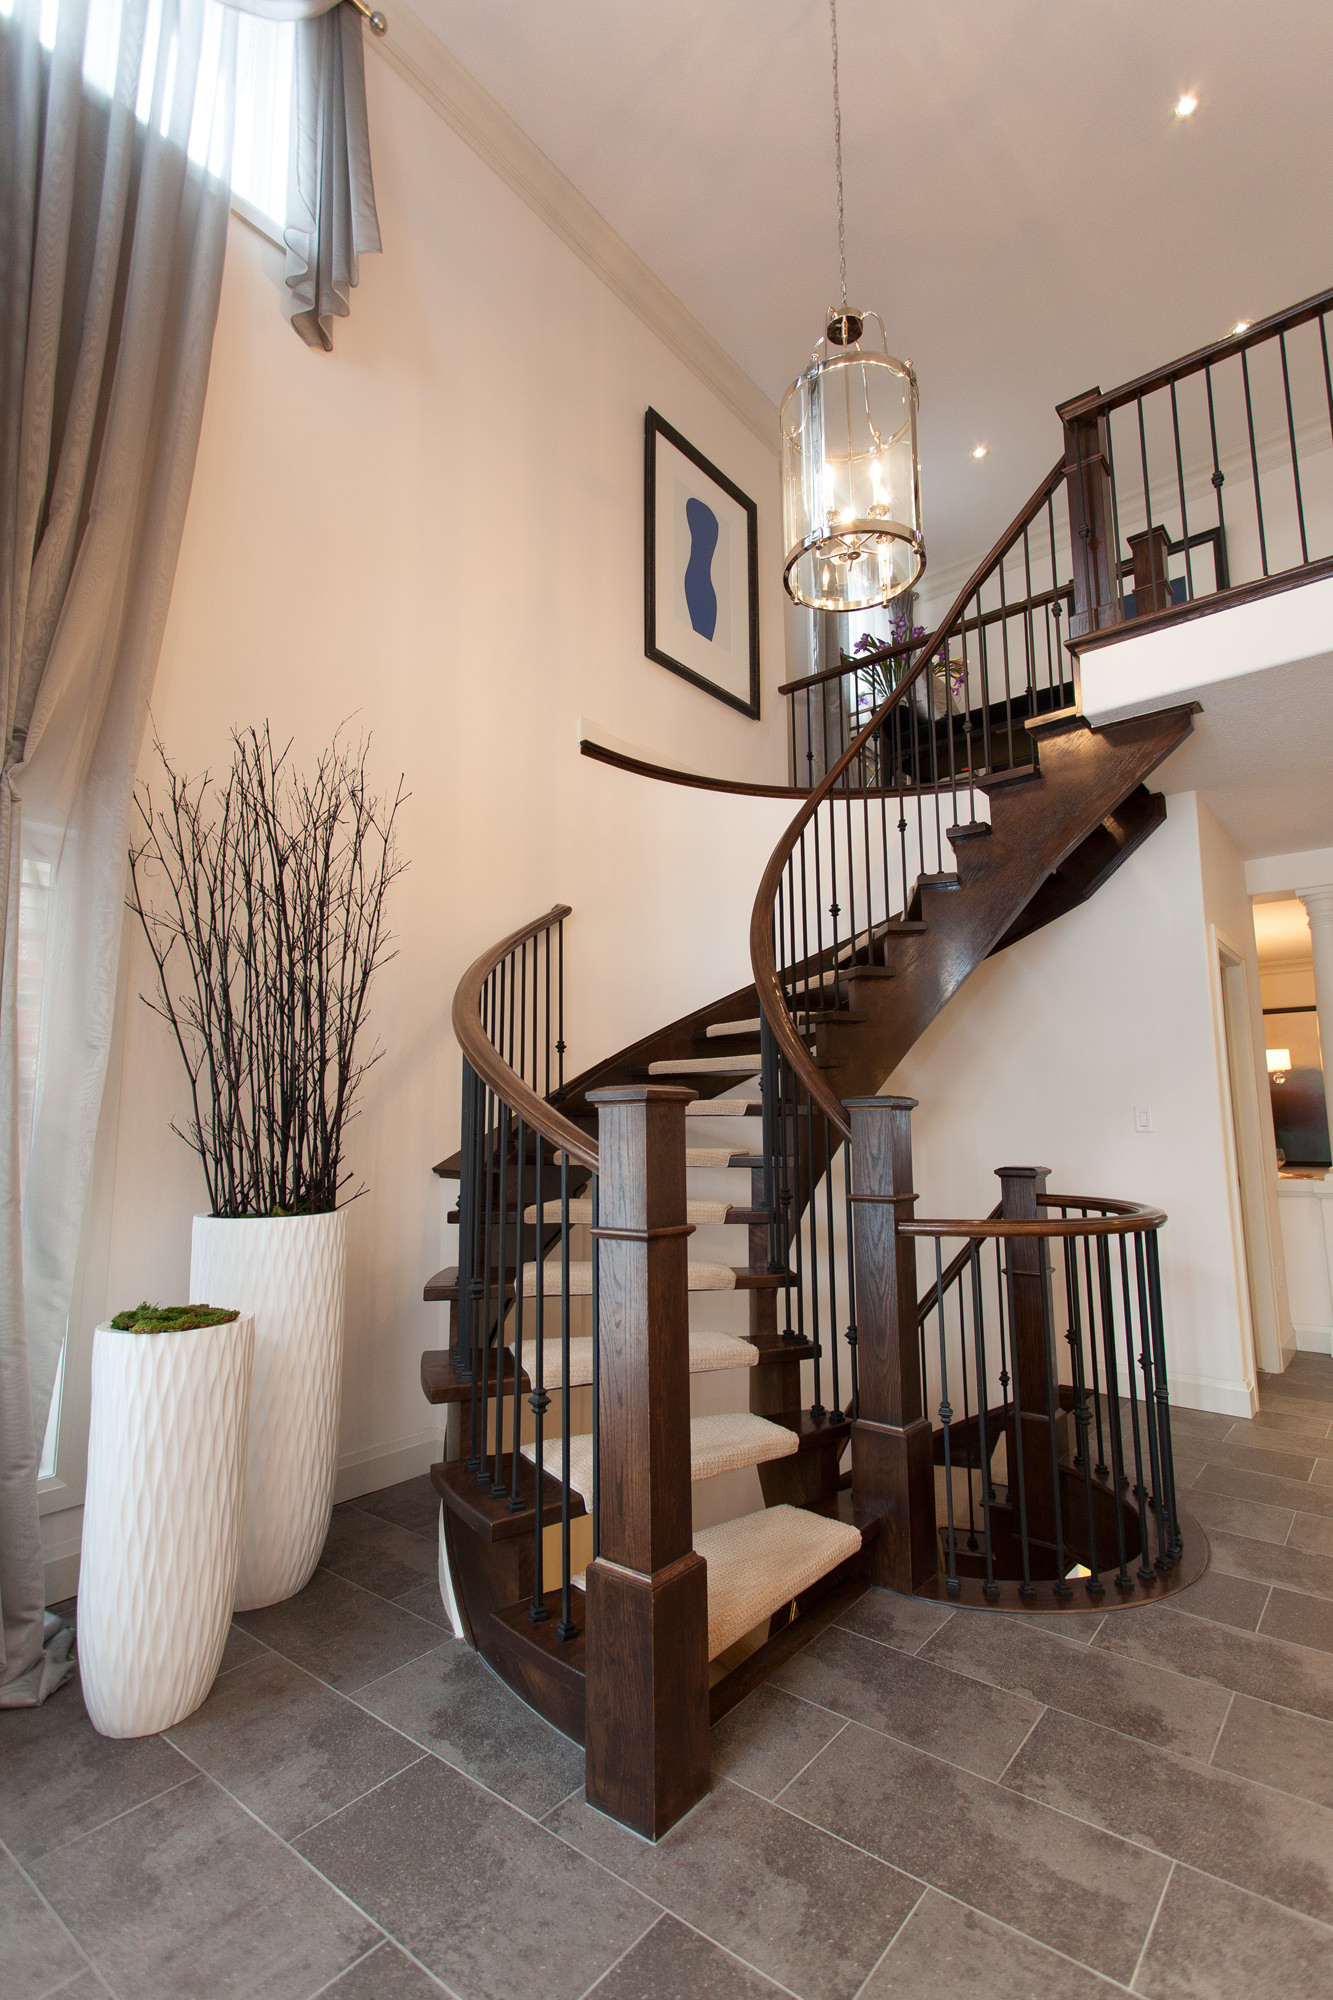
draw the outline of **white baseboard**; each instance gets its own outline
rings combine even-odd
[[[394,1442],[373,1446],[340,1457],[335,1484],[335,1503],[350,1500],[426,1473],[443,1455],[443,1421],[435,1426]]]
[[[43,1565],[44,1577],[45,1601],[48,1605],[60,1603],[77,1594],[80,1566],[80,1550],[75,1550],[46,1558]]]
[[[1297,1351],[1318,1353],[1322,1355],[1333,1353],[1333,1330],[1330,1326],[1302,1324],[1293,1321],[1293,1332],[1295,1336]]]
[[[1228,1416],[1238,1420],[1252,1418],[1258,1405],[1256,1389],[1242,1382],[1224,1381],[1213,1378],[1193,1378],[1176,1374],[1170,1382],[1170,1400],[1172,1407],[1200,1410]]]
[[[353,1499],[426,1473],[443,1453],[441,1425],[389,1444],[378,1445],[344,1455],[339,1462],[334,1491],[335,1502]],[[79,1528],[83,1510],[75,1509],[78,1518],[72,1541],[64,1534],[43,1558],[45,1601],[50,1605],[77,1594],[80,1562]]]

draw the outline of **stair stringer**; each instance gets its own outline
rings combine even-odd
[[[958,844],[958,885],[948,889],[927,887],[920,891],[925,927],[885,939],[884,960],[893,977],[858,978],[849,971],[853,1010],[861,1018],[854,1028],[831,1023],[821,1027],[817,1043],[826,1082],[840,1100],[877,1093],[962,983],[1012,929],[1054,872],[1191,732],[1194,707],[1184,705],[1092,729],[1081,717],[1067,715],[1028,725],[1037,756],[1034,774],[977,781],[991,799],[991,837]]]

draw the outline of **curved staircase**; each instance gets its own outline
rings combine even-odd
[[[913,1221],[908,1101],[878,1095],[912,1045],[976,966],[1087,899],[1164,819],[1147,780],[1192,728],[1189,706],[1091,728],[1078,711],[1061,652],[1061,616],[1085,603],[1097,538],[1073,533],[1090,461],[1081,446],[1045,480],[925,643],[883,648],[857,663],[879,675],[873,713],[856,708],[759,883],[750,936],[754,981],[564,1079],[563,905],[484,953],[460,984],[452,1018],[464,1056],[463,1149],[435,1171],[459,1180],[460,1261],[425,1286],[450,1312],[450,1346],[422,1356],[423,1391],[448,1410],[445,1459],[433,1468],[463,1633],[523,1697],[587,1747],[588,1799],[654,1838],[707,1788],[707,1725],[825,1623],[866,1578],[987,1608],[1056,1610],[1145,1600],[1196,1575],[1207,1549],[1174,1504],[1154,1211],[1046,1192],[1043,1168],[1004,1169],[1002,1207],[976,1221]],[[763,1507],[692,1530],[696,1490],[741,1470],[757,1476]],[[1054,499],[1069,490],[1073,583],[1059,580]],[[809,732],[811,692],[845,700],[846,664],[801,683]],[[1033,534],[1049,525],[1050,581],[1034,583]],[[935,1271],[919,1298],[918,1242]],[[704,1385],[730,1377],[730,1410]],[[744,1326],[719,1301],[746,1294]]]

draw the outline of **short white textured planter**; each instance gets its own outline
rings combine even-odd
[[[216,1677],[230,1623],[240,1547],[241,1504],[255,1329],[251,1316],[224,1325],[151,1335],[123,1333],[103,1324],[96,1329],[92,1365],[92,1406],[78,1604],[78,1651],[84,1699],[95,1728],[108,1737],[135,1737],[165,1730],[200,1706]]]
[[[255,1353],[240,1563],[234,1608],[245,1611],[281,1601],[301,1590],[312,1576],[328,1532],[336,1471],[342,1358],[345,1245],[345,1214],[339,1211],[317,1215],[236,1219],[196,1216],[193,1228],[190,1288],[192,1301],[228,1300],[255,1317]]]

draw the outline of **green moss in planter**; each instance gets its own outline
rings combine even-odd
[[[239,1318],[239,1309],[215,1308],[204,1303],[164,1308],[143,1302],[137,1308],[124,1311],[113,1318],[110,1323],[114,1330],[143,1334],[192,1330],[231,1322]]]

